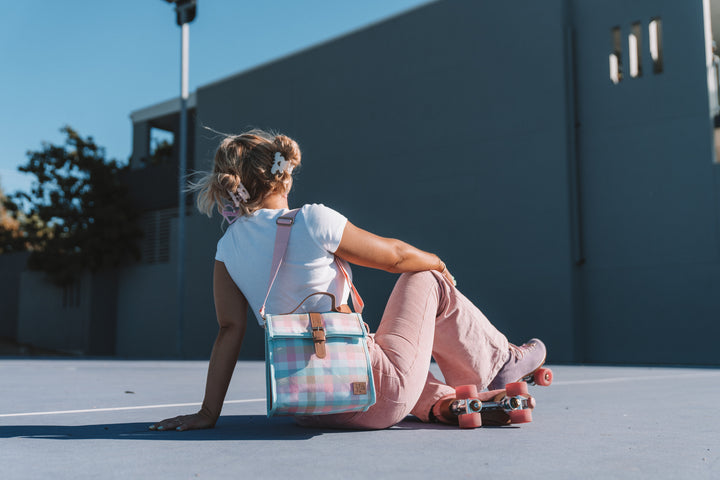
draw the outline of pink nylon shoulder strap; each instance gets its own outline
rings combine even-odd
[[[335,262],[343,274],[347,282],[350,287],[350,293],[355,311],[360,314],[364,308],[364,302],[360,296],[348,274],[348,273],[344,267],[342,261],[335,257]]]
[[[270,292],[278,273],[287,250],[291,228],[294,223],[295,217],[300,209],[294,209],[276,219],[277,227],[275,240],[274,244],[273,259],[270,278],[266,295],[262,306],[259,312],[264,319],[266,303]]]
[[[294,209],[279,217],[276,221],[278,227],[275,239],[273,255],[273,260],[270,278],[266,295],[259,313],[263,319],[265,315],[265,309],[269,294],[278,274],[281,265],[284,259],[288,246],[291,228],[294,223],[295,217],[300,209]],[[364,303],[352,282],[346,270],[339,259],[335,256],[335,261],[350,286],[353,305],[357,313],[361,313],[364,307]]]

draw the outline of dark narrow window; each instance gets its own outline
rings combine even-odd
[[[653,63],[653,73],[658,74],[663,72],[663,56],[662,33],[662,21],[658,16],[650,20],[648,32],[648,39],[650,52]]]
[[[622,67],[622,41],[621,30],[619,26],[617,26],[611,29],[612,52],[609,57],[610,80],[616,85],[621,81],[623,76]]]

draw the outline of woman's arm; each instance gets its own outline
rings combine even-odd
[[[247,323],[247,312],[248,302],[232,280],[223,263],[216,260],[214,270],[214,296],[219,332],[214,344],[208,369],[205,394],[201,410],[196,414],[180,416],[164,420],[150,427],[150,429],[165,430],[175,429],[181,430],[213,428],[220,414],[224,400],[237,360],[246,329]]]
[[[447,269],[444,263],[437,255],[422,251],[400,240],[381,237],[361,229],[347,221],[340,244],[335,254],[341,258],[351,263],[367,267],[379,269],[394,273],[415,272],[419,271],[434,270],[442,273],[452,285],[456,284],[454,279]]]

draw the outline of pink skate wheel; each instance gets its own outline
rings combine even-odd
[[[482,426],[482,419],[480,413],[473,413],[469,414],[465,414],[458,416],[458,419],[460,428],[465,429],[477,428]]]
[[[456,387],[456,399],[463,399],[476,398],[478,397],[477,386],[475,385],[463,385]]]
[[[528,395],[528,390],[527,383],[523,382],[516,382],[512,383],[508,383],[505,387],[507,396],[512,397],[520,395],[520,396],[524,396]]]
[[[458,420],[460,428],[467,429],[476,428],[482,426],[482,419],[480,413],[469,413],[465,414],[458,415]],[[464,385],[456,387],[456,398],[460,400],[471,399],[478,399],[477,385]]]
[[[553,379],[553,375],[552,371],[548,368],[539,368],[534,374],[534,382],[538,385],[543,386],[547,386],[551,385]]]
[[[528,409],[524,409],[522,410],[515,410],[508,412],[509,417],[512,424],[530,423],[532,420],[532,410]]]

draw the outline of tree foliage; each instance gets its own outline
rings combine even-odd
[[[21,236],[20,223],[13,208],[13,203],[5,195],[0,185],[0,254],[3,253],[20,249],[24,249],[22,247],[18,248]]]
[[[140,258],[136,242],[142,234],[136,224],[137,214],[129,200],[126,187],[119,181],[119,174],[124,167],[114,160],[106,160],[104,149],[95,144],[92,137],[83,138],[69,126],[61,129],[66,138],[63,145],[43,144],[41,150],[28,152],[28,163],[17,168],[36,177],[29,192],[16,192],[5,204],[19,223],[20,239],[10,246],[16,250],[24,248],[32,251],[27,264],[29,268],[46,272],[52,281],[60,285],[72,282],[85,270],[95,271],[121,265],[131,258]]]
[[[153,149],[149,158],[144,158],[144,163],[147,165],[159,165],[169,163],[172,159],[174,144],[166,139],[163,139],[153,145]]]
[[[7,200],[1,185],[0,186],[0,228],[10,231],[19,231],[19,223],[17,219],[10,213],[5,205]]]

